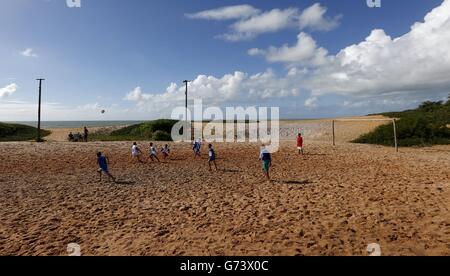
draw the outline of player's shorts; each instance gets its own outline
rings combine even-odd
[[[263,171],[268,172],[270,168],[271,161],[267,160],[265,160],[264,162],[263,160],[262,167]]]
[[[108,170],[108,168],[99,168],[98,171],[99,173],[103,172],[106,173],[110,172]]]
[[[297,147],[298,150],[303,150],[303,147]]]

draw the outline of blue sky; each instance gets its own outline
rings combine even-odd
[[[413,107],[423,100],[440,100],[450,93],[449,0],[382,1],[382,8],[369,8],[365,0],[323,1],[228,1],[206,0],[191,1],[105,0],[81,0],[82,8],[68,8],[65,0],[2,0],[0,12],[0,62],[0,121],[32,120],[36,117],[37,85],[36,78],[44,76],[44,120],[78,120],[151,119],[169,116],[172,109],[182,103],[182,79],[194,80],[190,87],[193,97],[202,97],[206,106],[279,106],[284,118],[307,118],[365,114]],[[224,34],[238,38],[231,42]],[[421,22],[422,26],[410,29],[417,22]],[[102,108],[108,112],[100,116]],[[429,21],[423,20],[430,12]]]

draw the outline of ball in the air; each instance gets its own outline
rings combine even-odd
[[[106,114],[104,113],[107,111],[103,110],[101,112],[102,114]]]

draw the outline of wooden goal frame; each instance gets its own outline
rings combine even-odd
[[[399,152],[398,142],[397,131],[396,119],[334,119],[336,120],[332,120],[332,126],[333,142],[333,146],[336,146],[336,136],[335,132],[336,126],[336,122],[360,122],[379,121],[392,122],[394,133],[394,140],[396,152]]]

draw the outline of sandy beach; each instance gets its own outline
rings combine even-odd
[[[274,155],[273,182],[264,181],[258,160],[259,148],[258,144],[215,144],[220,172],[208,172],[206,151],[202,160],[193,161],[190,144],[171,144],[173,154],[170,161],[163,163],[130,163],[130,144],[125,142],[101,143],[0,143],[1,162],[0,167],[0,255],[67,255],[66,249],[69,243],[79,243],[83,255],[260,255],[366,255],[367,244],[380,243],[383,255],[450,255],[450,146],[402,149],[397,155],[392,148],[350,144],[342,141],[334,148],[329,141],[307,141],[305,157],[296,155],[294,140],[283,141],[281,150]],[[98,149],[105,152],[111,160],[110,171],[120,180],[116,184],[98,180],[95,153]]]

